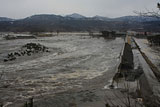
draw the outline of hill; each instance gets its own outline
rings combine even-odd
[[[127,16],[116,18],[109,18],[100,16],[88,17],[83,16],[78,14],[75,14],[64,16],[49,14],[42,14],[38,15],[34,15],[23,19],[17,20],[4,20],[0,21],[0,31],[5,31],[22,32],[27,31],[32,32],[36,32],[55,31],[92,31],[111,30],[119,30],[123,31],[130,30],[144,31],[148,30],[153,31],[159,31],[160,27],[159,23],[160,23],[159,19],[142,17],[136,16]]]
[[[0,21],[12,21],[15,20],[10,18],[4,17],[0,17]]]

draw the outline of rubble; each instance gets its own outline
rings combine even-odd
[[[22,46],[21,50],[14,52],[8,53],[7,58],[6,58],[3,60],[4,62],[16,60],[17,58],[18,57],[28,55],[26,56],[31,56],[33,54],[43,52],[49,52],[48,48],[38,43],[27,43],[26,45]]]

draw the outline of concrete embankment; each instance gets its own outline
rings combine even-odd
[[[125,85],[124,87],[123,84],[125,84],[127,81],[127,84],[133,85],[132,87],[134,88],[130,89],[129,88],[131,87],[127,87],[127,88],[133,92],[133,89],[136,95],[135,100],[140,99],[142,99],[142,105],[144,105],[148,107],[160,107],[160,92],[159,73],[160,73],[156,67],[154,65],[141,50],[136,42],[133,37],[127,36],[126,37],[126,41],[120,57],[121,59],[119,64],[117,68],[117,72],[113,78],[113,85],[115,81],[116,81],[123,78],[123,82],[119,83],[120,84],[118,88],[122,88],[126,89]],[[133,97],[134,96],[130,95],[130,92],[127,94]],[[129,104],[132,106],[135,104]]]
[[[137,49],[137,53],[136,53],[139,59],[139,62],[143,71],[143,73],[140,78],[139,80],[140,86],[140,88],[141,94],[145,104],[146,105],[150,107],[159,107],[160,105],[160,84],[158,80],[159,80],[159,72],[158,70],[154,65],[141,50],[135,40],[134,41],[135,45],[136,43]]]
[[[126,72],[128,72],[129,69],[129,71],[133,69],[133,64],[134,66],[133,61],[133,54],[131,46],[131,42],[129,38],[128,40],[129,37],[127,36],[125,40],[125,43],[121,52],[120,57],[119,63],[117,69],[117,71],[114,77],[113,76],[113,81],[117,79],[118,78],[125,76]]]
[[[117,71],[113,78],[113,81],[111,85],[110,84],[111,92],[107,94],[111,95],[109,94],[112,93],[113,93],[112,98],[114,100],[109,101],[112,103],[108,103],[111,107],[117,105],[115,106],[130,107],[144,107],[144,106],[141,101],[138,101],[139,96],[136,91],[138,86],[137,85],[137,78],[141,73],[134,71],[134,56],[132,50],[131,41],[130,37],[127,36],[125,40],[125,43],[120,56],[120,61],[118,65],[117,66]],[[116,102],[119,101],[120,99],[120,102]],[[116,91],[117,93],[114,92]],[[115,94],[115,98],[114,96]],[[137,75],[138,73],[138,76]]]

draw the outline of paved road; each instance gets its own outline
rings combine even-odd
[[[151,66],[147,63],[145,59],[147,57],[142,56],[142,53],[140,52],[141,50],[141,48],[143,45],[141,47],[141,44],[138,44],[140,48],[140,50],[140,51],[138,49],[133,53],[137,55],[142,69],[144,73],[143,74],[140,78],[140,81],[139,79],[141,90],[142,96],[147,104],[152,107],[159,107],[160,105],[160,82],[158,82],[158,80],[153,71],[151,68]],[[136,43],[139,43],[138,39],[134,39]],[[142,51],[144,51],[143,49],[142,47]]]

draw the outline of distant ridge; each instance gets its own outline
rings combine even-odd
[[[112,19],[107,17],[99,16],[97,15],[93,17],[90,17],[95,20],[96,20],[109,21],[113,20]]]
[[[102,16],[97,15],[92,17],[88,17],[81,15],[77,13],[73,13],[73,14],[63,16],[59,15],[49,14],[41,14],[33,15],[29,17],[23,19],[33,19],[37,20],[42,19],[47,19],[45,20],[49,19],[54,18],[52,19],[57,18],[62,18],[60,19],[64,18],[71,19],[69,18],[74,19],[87,19],[94,20],[109,21],[123,21],[138,22],[143,22],[156,21],[160,21],[160,19],[159,19],[155,17],[156,18],[150,17],[134,16],[126,16],[114,18],[110,18]],[[16,19],[13,19],[5,17],[0,17],[0,21],[13,21]],[[21,20],[23,20],[22,18]]]
[[[12,21],[15,20],[10,18],[4,17],[0,17],[0,21]]]
[[[87,18],[85,16],[75,13],[72,14],[64,16],[67,17],[69,17],[77,19]]]
[[[122,17],[114,18],[114,20],[119,21],[124,21],[137,22],[143,22],[156,21],[160,21],[160,19],[159,19],[155,17],[150,17],[136,16],[124,16]]]
[[[44,14],[34,15],[23,19],[15,20],[8,18],[0,17],[0,31],[9,31],[24,32],[22,31],[37,32],[55,31],[59,30],[60,31],[87,31],[94,30],[92,31],[109,30],[119,30],[124,31],[128,30],[145,31],[153,31],[160,32],[160,19],[148,17],[132,16],[127,16],[115,18],[109,18],[101,16],[87,17],[84,16],[76,13],[73,14],[64,16],[51,14]]]

